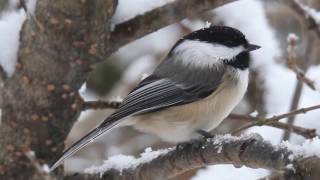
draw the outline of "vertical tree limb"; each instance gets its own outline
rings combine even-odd
[[[306,32],[306,40],[305,38],[306,47],[305,52],[303,57],[299,58],[302,62],[301,61],[302,66],[301,69],[305,72],[306,72],[312,63],[311,57],[310,57],[312,50],[314,39],[311,32]],[[297,79],[296,84],[295,90],[293,96],[291,103],[290,110],[291,111],[298,108],[299,103],[300,101],[304,83],[301,81]],[[282,138],[284,140],[288,140],[292,131],[292,127],[285,131]],[[290,127],[291,126],[294,124],[295,118],[297,116],[292,116],[288,118],[287,123]]]
[[[30,162],[23,154],[27,151],[32,150],[40,164],[52,162],[53,157],[60,155],[64,147],[64,141],[77,118],[80,112],[76,108],[79,96],[77,91],[85,80],[85,75],[90,69],[90,57],[93,57],[88,51],[88,47],[87,42],[94,42],[96,37],[92,36],[88,37],[91,30],[91,26],[100,27],[106,25],[114,12],[114,0],[100,0],[96,1],[104,10],[100,16],[98,10],[93,17],[100,20],[104,19],[105,24],[96,24],[97,22],[90,20],[87,4],[79,0],[70,0],[66,1],[62,0],[39,0],[37,4],[36,10],[34,15],[36,20],[30,19],[24,23],[21,31],[20,40],[20,48],[18,56],[18,67],[13,77],[4,80],[3,88],[0,88],[1,99],[0,106],[3,114],[0,129],[0,167],[3,171],[0,177],[8,180],[31,179],[42,179],[42,177]],[[62,175],[62,170],[60,169],[59,174]],[[100,29],[100,31],[105,31],[105,29]],[[98,34],[98,30],[93,31]]]

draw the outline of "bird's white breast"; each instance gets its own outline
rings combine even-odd
[[[223,82],[215,92],[209,96],[201,100],[192,103],[179,106],[175,106],[158,112],[135,117],[135,127],[141,131],[148,132],[155,134],[166,141],[173,142],[180,142],[188,140],[195,137],[196,131],[200,129],[209,131],[218,126],[222,121],[233,109],[240,101],[244,95],[248,84],[248,70],[240,70],[229,67],[223,78],[222,82]]]

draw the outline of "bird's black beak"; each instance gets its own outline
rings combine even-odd
[[[256,50],[262,48],[260,46],[252,44],[248,44],[246,47],[246,51],[248,51],[248,52]]]

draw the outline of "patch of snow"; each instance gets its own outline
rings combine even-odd
[[[301,8],[303,8],[306,13],[307,13],[306,15],[313,18],[319,26],[320,22],[320,12],[311,7],[308,6],[303,4],[300,0],[295,0],[295,2],[299,4]]]
[[[37,0],[26,0],[26,4],[28,11],[28,13],[33,14],[35,10],[36,6]]]
[[[22,24],[26,18],[26,13],[22,10],[17,11],[19,12],[7,12],[2,14],[2,18],[0,20],[0,50],[1,48],[0,55],[0,65],[6,73],[8,77],[11,77],[14,73],[17,60],[17,56],[19,45],[19,35],[22,25]]]
[[[113,102],[122,102],[123,100],[124,99],[120,96],[115,96],[111,97],[110,101]]]
[[[246,167],[236,168],[232,165],[216,165],[212,166],[209,166],[205,169],[199,170],[197,173],[191,180],[211,180],[215,179],[224,180],[240,179],[247,180],[254,180],[262,178],[269,175],[269,171],[262,169],[254,169]]]
[[[133,62],[133,60],[139,59],[143,53],[144,54],[155,56],[163,52],[168,52],[168,49],[175,44],[179,37],[181,37],[180,27],[174,24],[169,26],[168,26],[159,30],[155,33],[152,33],[139,39],[128,44],[120,48],[115,55],[116,55],[119,60],[123,63]]]
[[[235,141],[243,140],[253,138],[257,139],[261,139],[261,137],[257,134],[252,133],[250,134],[242,134],[239,136],[233,136],[230,134],[217,135],[210,139],[207,139],[207,142],[211,143],[216,146],[217,150],[217,153],[221,153],[223,149],[223,144]],[[204,147],[201,148],[205,148],[205,145]]]
[[[294,164],[289,164],[285,166],[287,167],[286,168],[295,172],[296,171],[293,165]]]
[[[154,68],[155,62],[155,57],[150,55],[146,55],[142,56],[129,65],[129,66],[124,72],[123,79],[125,82],[126,83],[131,83],[141,79],[142,78],[140,78],[142,74],[149,74],[151,73],[153,68]]]
[[[80,87],[78,91],[81,97],[87,90],[87,87],[86,83],[83,83],[81,87]]]
[[[212,23],[208,21],[206,21],[205,24],[204,28],[209,28],[210,27]]]
[[[248,115],[253,116],[257,116],[258,115],[258,111],[256,110],[255,110]]]
[[[22,9],[15,11],[11,11],[5,12],[1,14],[0,23],[0,50],[1,48],[0,55],[0,65],[3,69],[9,78],[10,77],[11,77],[14,73],[17,60],[17,56],[19,45],[19,38],[20,32],[22,25],[26,18],[26,14],[23,9]],[[33,13],[36,4],[36,0],[31,0],[27,1],[27,6],[29,10],[30,13]],[[13,5],[15,2],[10,1],[10,5]]]
[[[217,151],[218,154],[219,152],[219,155],[222,151],[222,146],[220,146]]]
[[[296,158],[303,157],[307,158],[306,157],[316,156],[320,157],[320,141],[319,137],[314,137],[316,138],[306,140],[300,145],[295,145],[287,141],[283,141],[279,146],[281,148],[287,148],[293,152],[292,157],[291,155],[290,159],[293,160]]]
[[[208,26],[209,23],[210,23],[211,26],[211,22],[207,22],[209,21],[205,22],[199,19],[185,19],[181,21],[181,24],[185,26],[191,30],[192,30],[192,31],[201,29],[207,26]]]
[[[175,1],[173,0],[151,0],[153,1],[147,0],[119,0],[118,3],[115,13],[113,16],[111,21],[113,25],[119,24],[123,22],[133,18],[138,15],[141,15],[155,8],[160,7],[166,4]]]
[[[146,73],[143,73],[141,76],[141,81],[148,77],[150,75]]]
[[[50,173],[50,169],[48,165],[49,164],[44,164],[42,167],[43,171],[47,173]]]
[[[90,91],[87,87],[86,83],[87,82],[83,83],[81,87],[80,87],[78,91],[80,96],[82,97],[84,101],[97,101],[99,98],[94,92]]]
[[[35,152],[31,150],[27,151],[26,154],[28,154],[30,156],[35,157]]]
[[[93,166],[89,168],[85,169],[85,173],[94,174],[100,173],[101,175],[105,172],[111,169],[115,169],[121,172],[126,169],[133,168],[137,167],[140,164],[149,162],[154,159],[160,156],[161,155],[165,154],[172,150],[173,149],[163,149],[155,151],[154,151],[149,147],[148,146],[143,153],[141,153],[139,158],[135,158],[134,156],[126,155],[121,155],[123,154],[113,156],[108,159],[109,160],[104,161],[103,165],[99,166]]]

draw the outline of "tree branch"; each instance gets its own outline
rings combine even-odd
[[[280,171],[297,179],[297,177],[301,177],[308,179],[319,177],[320,173],[317,169],[320,164],[320,157],[305,158],[301,156],[297,156],[290,150],[283,146],[275,146],[263,140],[260,136],[255,134],[241,137],[236,137],[228,135],[222,136],[217,136],[211,139],[203,139],[197,140],[180,148],[176,148],[165,154],[163,154],[154,159],[149,162],[143,163],[134,168],[125,169],[121,171],[114,169],[107,170],[101,178],[100,175],[84,175],[80,174],[65,179],[83,179],[87,178],[92,179],[97,179],[128,180],[126,179],[135,180],[162,179],[169,179],[192,169],[203,167],[210,165],[225,164],[232,164],[240,168],[242,165],[253,168],[261,168]],[[292,168],[288,168],[288,164],[292,164]]]
[[[101,109],[116,109],[120,106],[121,102],[119,101],[86,101],[86,102],[82,100],[81,99],[80,105],[81,103],[81,110],[88,110],[92,109],[96,110]]]
[[[292,127],[285,123],[279,122],[271,122],[269,123],[264,125],[277,128],[280,129],[287,130],[291,128],[292,128],[292,132],[293,132],[304,137],[304,138],[309,139],[319,136],[316,132],[316,129],[310,129],[298,126],[293,125]],[[228,119],[235,120],[239,120],[248,122],[253,123],[260,120],[260,118],[248,115],[232,114],[231,113],[228,117]]]
[[[303,19],[304,19],[304,23],[307,28],[314,31],[320,39],[320,26],[317,22],[313,15],[309,13],[311,8],[310,8],[302,3],[300,0],[286,0],[287,4]],[[309,8],[309,12],[308,10]]]
[[[114,31],[111,34],[110,39],[107,39],[112,45],[108,51],[112,53],[116,51],[121,47],[126,44],[158,30],[164,27],[182,20],[187,17],[196,16],[200,13],[204,11],[213,9],[219,7],[228,3],[236,1],[236,0],[181,0],[177,0],[160,7],[152,10],[142,15],[139,15],[132,19],[120,24],[116,26]]]
[[[237,133],[244,130],[254,126],[259,126],[266,125],[272,123],[277,122],[282,119],[300,114],[306,113],[310,111],[317,110],[315,109],[320,109],[320,105],[314,105],[316,106],[312,106],[305,108],[298,109],[293,111],[276,116],[274,116],[270,118],[260,118],[254,122],[249,124],[242,127],[241,127],[232,133]]]
[[[314,81],[310,79],[306,76],[304,71],[301,69],[295,64],[291,64],[287,66],[290,68],[288,69],[290,69],[296,74],[297,80],[306,85],[311,89],[313,90],[317,90],[315,86]]]
[[[306,85],[313,90],[317,90],[315,86],[314,82],[305,75],[305,71],[306,71],[308,66],[311,64],[309,54],[310,56],[314,40],[308,36],[307,40],[307,47],[303,56],[303,57],[298,58],[297,55],[296,48],[298,37],[295,35],[289,34],[287,40],[288,41],[287,54],[286,63],[287,67],[295,73],[298,81],[300,81],[300,85],[302,89],[302,83]],[[299,62],[298,61],[303,61],[303,66],[304,67],[300,68],[297,63]],[[306,59],[304,61],[301,59]]]

